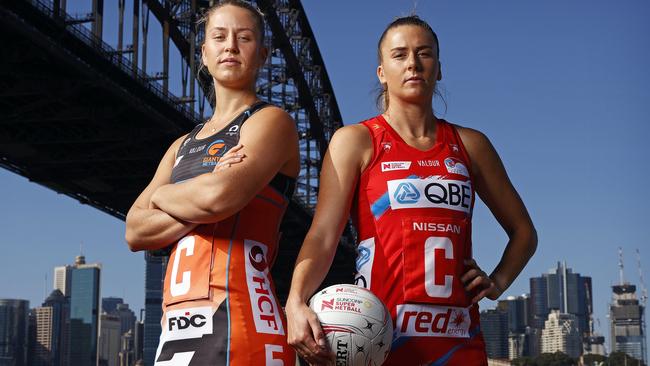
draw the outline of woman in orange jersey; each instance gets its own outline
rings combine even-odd
[[[478,131],[449,123],[435,116],[431,106],[436,84],[442,77],[437,36],[428,24],[415,15],[395,19],[386,29],[379,40],[377,76],[383,88],[383,113],[358,124],[340,128],[332,138],[322,168],[318,203],[314,219],[297,260],[287,305],[289,343],[310,363],[325,364],[346,354],[327,351],[323,332],[316,316],[305,303],[322,281],[331,264],[338,240],[350,212],[358,232],[357,284],[370,289],[387,304],[394,322],[394,340],[385,365],[487,365],[487,359],[479,325],[478,303],[482,298],[497,299],[511,284],[535,251],[537,241],[535,229],[523,203],[510,181],[497,153],[486,136]],[[489,276],[472,259],[471,221],[476,191],[510,237],[500,262]]]
[[[269,52],[264,46],[264,21],[261,13],[247,2],[232,0],[221,2],[209,9],[205,16],[205,40],[202,46],[202,61],[213,79],[216,104],[213,116],[188,134],[177,139],[166,152],[152,180],[130,209],[126,222],[126,239],[132,251],[159,249],[173,244],[164,284],[162,330],[155,365],[294,365],[296,353],[286,344],[286,322],[276,295],[269,269],[277,252],[279,224],[292,194],[299,168],[298,140],[294,120],[283,110],[259,101],[255,92],[256,77]]]

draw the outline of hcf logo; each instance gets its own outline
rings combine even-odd
[[[408,182],[404,182],[399,184],[394,194],[394,198],[398,202],[402,204],[407,204],[416,203],[420,197],[420,194],[417,188],[412,183]]]

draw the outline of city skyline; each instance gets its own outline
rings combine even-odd
[[[461,4],[444,1],[418,4],[417,13],[432,24],[441,41],[442,83],[447,106],[437,99],[435,108],[444,119],[483,131],[493,143],[530,212],[540,236],[538,252],[503,297],[527,293],[528,278],[542,274],[564,259],[575,271],[592,277],[594,292],[594,314],[601,321],[600,332],[608,337],[606,313],[611,299],[610,286],[618,282],[617,248],[622,245],[625,258],[625,278],[638,284],[634,249],[641,248],[643,270],[648,274],[647,240],[650,230],[646,220],[650,197],[633,193],[639,182],[648,181],[650,173],[645,167],[650,148],[643,137],[650,135],[649,76],[650,50],[648,43],[650,4],[638,0],[615,4],[606,1],[550,2],[527,4],[514,1],[487,4],[475,1]],[[125,223],[62,195],[57,194],[5,170],[0,170],[3,234],[1,241],[4,253],[0,277],[21,279],[0,284],[0,297],[27,298],[33,306],[45,298],[52,281],[52,268],[69,262],[84,241],[84,253],[90,261],[103,263],[102,295],[124,297],[137,309],[144,308],[144,254],[130,252],[123,240]],[[384,1],[347,3],[344,10],[315,0],[303,3],[327,68],[346,125],[377,114],[370,91],[375,87],[376,42],[384,27],[395,16],[412,12],[414,4]],[[484,205],[477,200],[474,218],[474,254],[482,268],[490,272],[498,262],[507,237]],[[107,34],[116,9],[108,5],[105,12]],[[494,302],[482,301],[481,309],[496,307]],[[156,49],[151,48],[149,60],[155,60]]]

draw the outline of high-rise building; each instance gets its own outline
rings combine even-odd
[[[119,354],[119,366],[133,366],[135,363],[134,337],[133,331],[129,330],[128,332],[122,335],[121,340],[121,348]]]
[[[526,294],[519,296],[509,296],[504,300],[499,300],[496,308],[508,313],[508,331],[514,333],[525,333],[526,328],[529,324],[529,308],[530,296]]]
[[[160,323],[162,316],[162,304],[163,284],[166,267],[166,257],[162,256],[155,256],[148,252],[145,252],[145,259],[146,263],[145,274],[145,309],[144,328],[143,351],[143,361],[146,366],[153,366],[160,336],[162,329]]]
[[[506,359],[509,357],[508,346],[508,313],[498,309],[490,309],[480,312],[480,322],[486,346],[486,351],[489,358],[496,359]]]
[[[144,324],[141,320],[137,320],[135,325],[134,332],[134,359],[137,363],[137,361],[142,361],[143,355]]]
[[[30,352],[32,359],[30,363],[33,366],[60,366],[67,365],[67,341],[66,343],[67,329],[68,307],[66,299],[60,290],[54,289],[41,306],[34,309],[36,323],[35,338],[33,348]]]
[[[558,262],[557,267],[552,269],[540,277],[534,277],[530,279],[531,296],[531,316],[530,325],[541,330],[551,310],[558,310],[563,314],[572,314],[576,316],[579,333],[583,335],[589,335],[590,331],[589,327],[590,311],[592,308],[592,298],[591,278],[575,273],[564,264]]]
[[[610,305],[609,317],[610,319],[610,346],[612,351],[624,352],[633,357],[642,361],[647,364],[647,357],[645,327],[645,308],[638,300],[636,294],[636,286],[626,282],[620,281],[624,283],[612,286],[613,294],[613,299]]]
[[[70,293],[70,364],[77,366],[95,366],[97,362],[97,344],[99,329],[100,299],[100,282],[101,264],[86,264],[84,256],[76,256],[75,264],[71,270]]]
[[[109,314],[103,313],[100,318],[100,332],[98,346],[98,359],[97,366],[119,366],[120,364],[119,354],[121,349],[121,336],[120,329],[121,325],[119,317],[113,314]]]
[[[58,290],[66,297],[70,297],[70,283],[71,279],[70,272],[74,266],[68,265],[63,266],[59,266],[54,268],[54,279],[53,288]]]
[[[129,305],[124,303],[120,303],[122,304],[118,304],[116,308],[111,314],[119,317],[121,326],[120,329],[120,336],[126,333],[130,330],[134,330],[135,325],[136,321],[136,317],[133,311],[129,309]]]
[[[28,323],[29,303],[27,300],[13,299],[0,299],[0,365],[5,366],[27,366],[28,358]]]
[[[542,353],[554,353],[558,351],[565,353],[571,357],[576,358],[580,356],[582,352],[582,336],[577,326],[578,321],[576,316],[572,314],[561,313],[559,310],[552,310],[550,313],[542,331],[541,342]]]
[[[102,298],[102,312],[104,312],[110,314],[114,312],[117,308],[118,304],[123,304],[124,302],[122,298],[116,297],[104,297],[106,298]]]

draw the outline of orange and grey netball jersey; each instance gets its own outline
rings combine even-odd
[[[162,333],[156,357],[156,366],[207,365],[295,365],[295,353],[286,341],[286,320],[275,292],[270,270],[278,248],[279,234],[278,229],[294,187],[295,179],[279,174],[259,192],[244,209],[227,219],[214,224],[202,224],[176,243],[171,252],[164,283]],[[196,139],[200,126],[190,133],[179,149],[171,180],[175,183],[212,171],[222,156],[239,141],[239,130],[247,118],[267,104],[257,104],[244,112],[222,130],[207,138]]]
[[[432,148],[422,151],[407,144],[381,116],[362,122],[372,137],[374,151],[372,161],[360,177],[353,216],[359,235],[356,282],[372,291],[386,303],[394,322],[394,340],[385,365],[483,365],[487,363],[484,343],[480,332],[478,306],[471,304],[472,295],[466,292],[460,278],[467,269],[463,261],[472,258],[471,226],[474,192],[470,159],[454,126],[442,120],[436,123],[436,141]]]

